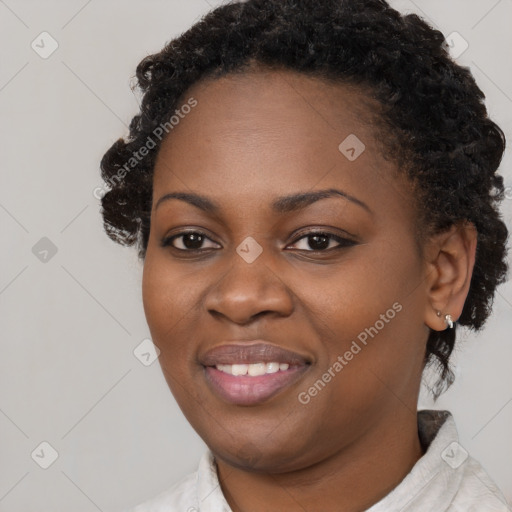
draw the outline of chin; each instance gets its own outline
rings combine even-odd
[[[245,471],[263,473],[279,473],[302,469],[309,464],[304,460],[304,447],[295,445],[295,443],[286,444],[286,441],[290,441],[290,435],[286,440],[280,439],[270,441],[267,432],[262,437],[262,442],[246,439],[237,440],[237,443],[233,442],[233,438],[227,438],[226,443],[205,441],[215,456],[231,466]],[[301,434],[297,432],[297,437]]]

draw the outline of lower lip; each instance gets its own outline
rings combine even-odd
[[[207,380],[215,392],[230,403],[238,405],[255,405],[263,402],[274,396],[285,388],[290,386],[298,380],[309,366],[293,366],[284,371],[279,371],[274,373],[251,377],[252,376],[235,376],[218,370],[214,367],[206,367],[205,372]]]

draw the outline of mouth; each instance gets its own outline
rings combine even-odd
[[[204,369],[206,380],[211,390],[221,398],[231,404],[240,405],[256,405],[266,401],[272,397],[290,387],[301,378],[311,365],[310,359],[302,355],[271,344],[262,340],[252,344],[231,343],[212,348],[199,359]]]

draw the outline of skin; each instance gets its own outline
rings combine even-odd
[[[215,454],[222,490],[233,511],[296,510],[319,511],[361,511],[373,505],[399,484],[423,454],[417,432],[417,402],[429,329],[444,330],[447,326],[437,310],[459,317],[468,292],[476,246],[476,233],[472,225],[460,224],[418,246],[415,236],[416,207],[410,184],[396,176],[394,165],[379,153],[374,125],[368,123],[372,102],[355,88],[327,83],[289,71],[257,71],[196,83],[184,98],[194,97],[199,103],[162,142],[154,173],[151,228],[143,275],[143,305],[153,341],[161,350],[159,361],[171,391],[189,422]],[[210,389],[197,355],[228,340],[262,338],[308,357],[313,362],[300,380],[263,403],[252,406],[230,405]],[[371,326],[397,302],[403,307],[331,381],[306,404],[298,402],[298,394],[309,389],[365,329]],[[322,199],[294,212],[275,214],[270,203],[279,196],[332,188],[340,189],[366,204],[372,212],[342,197]],[[186,202],[174,199],[155,205],[164,194],[180,191],[204,195],[219,204],[219,212],[213,216]],[[160,247],[161,239],[194,228],[207,233],[199,255],[184,254],[184,237],[174,239],[174,247]],[[367,148],[355,161],[349,161],[337,147],[350,134],[356,134]],[[320,250],[303,232],[309,230],[331,233],[357,242],[342,248],[334,238]],[[247,263],[235,250],[250,235],[263,249],[254,263]]]

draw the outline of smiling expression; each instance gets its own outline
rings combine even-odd
[[[236,466],[277,472],[308,467],[391,424],[393,419],[415,414],[428,330],[423,320],[428,301],[423,284],[425,269],[415,236],[416,214],[410,187],[397,177],[393,163],[380,155],[376,128],[369,123],[368,99],[351,86],[330,84],[289,71],[258,71],[196,83],[186,94],[198,103],[161,144],[154,173],[151,227],[143,274],[143,303],[153,341],[161,350],[159,361],[172,392],[187,419],[218,457]],[[340,150],[340,144],[352,134],[365,146],[354,161]],[[368,329],[374,334],[341,368],[334,365]],[[377,321],[397,302],[401,311],[376,329]],[[296,398],[316,385],[317,391],[306,404]],[[324,386],[317,385],[327,371],[332,376]]]

